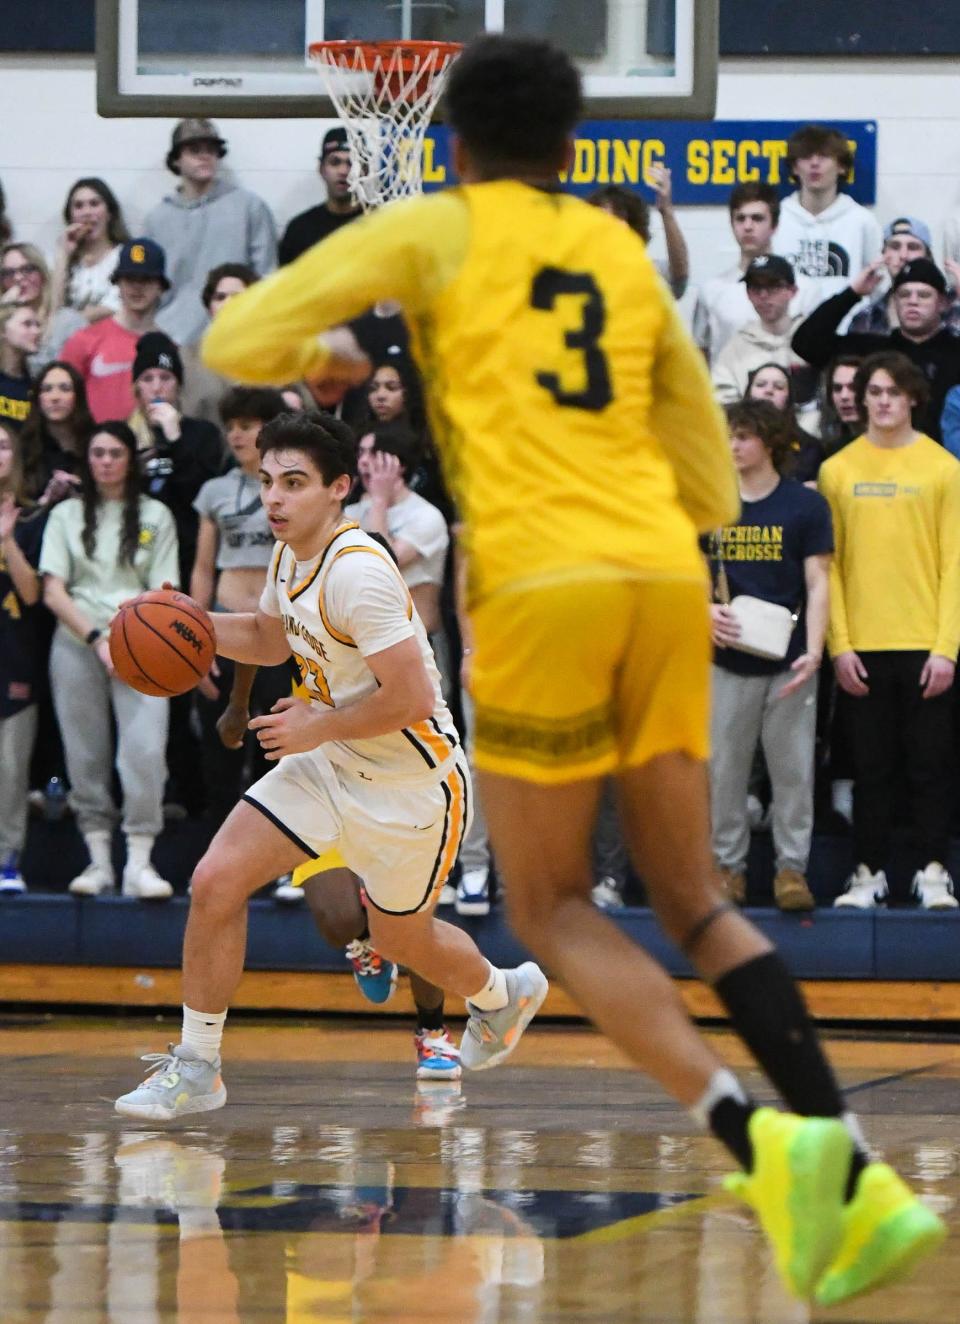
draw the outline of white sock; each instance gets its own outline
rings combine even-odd
[[[848,1111],[841,1115],[840,1119],[844,1124],[854,1143],[855,1148],[868,1157],[872,1154],[871,1148],[861,1128],[858,1117],[855,1113]]]
[[[509,1000],[505,976],[505,972],[501,969],[494,967],[488,962],[488,967],[490,972],[488,980],[478,993],[469,997],[469,1003],[480,1010],[489,1011],[496,1011],[506,1006]]]
[[[698,1101],[687,1110],[703,1131],[709,1130],[711,1111],[723,1098],[731,1098],[744,1105],[750,1101],[741,1084],[733,1072],[726,1068],[718,1068],[711,1077],[704,1093]]]
[[[151,854],[154,843],[154,837],[147,835],[138,835],[128,834],[126,838],[127,853],[126,868],[132,872],[138,872],[150,863]]]
[[[111,834],[106,831],[92,831],[84,835],[84,840],[92,863],[112,874],[113,870],[111,856]]]
[[[195,1011],[183,1004],[183,1025],[181,1039],[182,1046],[189,1048],[199,1057],[211,1064],[217,1061],[220,1055],[220,1048],[227,1012],[219,1013],[208,1013]]]

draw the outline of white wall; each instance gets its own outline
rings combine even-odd
[[[905,211],[931,224],[938,256],[943,220],[960,202],[960,81],[952,64],[943,60],[861,61],[849,58],[832,61],[724,61],[721,68],[717,116],[734,119],[877,119],[879,144],[877,213],[882,224]],[[95,79],[92,58],[59,58],[55,66],[35,57],[0,58],[0,122],[4,127],[0,152],[0,173],[17,236],[35,241],[50,254],[60,228],[60,213],[69,184],[80,175],[102,175],[117,192],[134,234],[144,213],[173,183],[163,164],[174,121],[163,119],[99,119],[95,107]],[[320,186],[314,171],[322,120],[223,120],[220,127],[231,145],[228,161],[240,180],[268,200],[282,226],[290,216],[321,199]],[[691,248],[694,281],[728,267],[736,254],[723,208],[686,208],[680,218]]]

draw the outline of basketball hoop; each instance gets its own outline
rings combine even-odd
[[[347,134],[351,158],[350,184],[363,209],[368,210],[398,198],[419,194],[422,190],[422,160],[425,135],[443,87],[445,75],[461,49],[460,43],[406,40],[374,41],[335,40],[311,43],[308,54],[324,80],[330,98]]]

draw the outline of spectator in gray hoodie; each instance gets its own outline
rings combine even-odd
[[[178,187],[148,214],[143,231],[165,249],[172,293],[158,316],[158,325],[178,344],[190,344],[198,339],[207,321],[201,299],[204,284],[210,269],[224,263],[243,263],[262,276],[275,268],[277,259],[277,237],[273,215],[260,197],[218,176],[219,162],[226,154],[227,146],[210,120],[190,117],[177,124],[166,161],[168,168],[181,179]]]

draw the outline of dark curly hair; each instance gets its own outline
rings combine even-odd
[[[882,370],[888,374],[898,389],[913,399],[913,416],[924,409],[929,401],[930,389],[927,379],[919,367],[903,353],[893,350],[882,350],[865,358],[859,366],[854,382],[854,392],[861,418],[865,424],[867,419],[866,394],[869,383],[875,373]]]
[[[753,400],[745,399],[726,405],[725,410],[730,433],[743,432],[759,438],[769,453],[772,463],[779,474],[791,456],[793,435],[793,428],[791,419],[767,400]]]
[[[214,267],[208,273],[201,294],[201,300],[204,306],[208,311],[217,287],[221,279],[228,277],[232,277],[242,281],[247,288],[259,280],[258,274],[249,265],[233,262],[226,262]]]
[[[221,420],[225,426],[236,419],[257,420],[265,424],[281,414],[290,412],[281,392],[273,388],[265,387],[234,386],[228,389],[220,400],[218,409]]]
[[[329,486],[341,475],[356,477],[357,445],[353,430],[340,419],[319,410],[309,410],[296,413],[283,413],[264,425],[257,439],[257,446],[261,457],[274,450],[297,450],[306,454],[321,474],[325,485]]]
[[[841,169],[841,179],[846,179],[853,167],[854,158],[846,136],[835,128],[818,124],[807,124],[794,132],[787,141],[786,160],[788,175],[792,182],[797,182],[796,161],[818,154],[833,157]]]
[[[546,41],[533,38],[489,34],[472,41],[453,65],[444,97],[444,113],[482,171],[491,175],[510,172],[512,168],[535,168],[549,173],[562,168],[566,142],[584,109],[579,71],[567,55]]]
[[[95,552],[98,512],[103,503],[90,470],[88,456],[90,446],[98,435],[105,434],[123,443],[129,451],[129,461],[123,495],[122,531],[117,564],[132,564],[139,545],[140,527],[140,501],[141,489],[136,436],[124,421],[112,420],[98,424],[84,447],[80,466],[81,496],[84,512],[84,524],[81,539],[85,554],[92,559]]]

